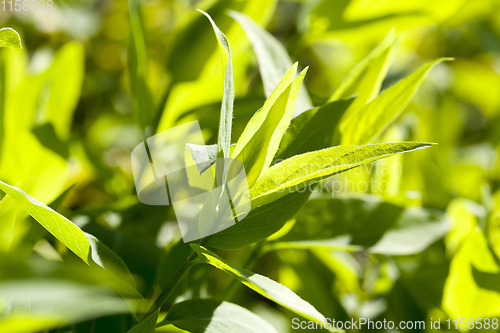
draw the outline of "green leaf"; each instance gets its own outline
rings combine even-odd
[[[231,333],[235,332],[248,333],[277,333],[277,330],[270,324],[252,312],[236,304],[209,299],[194,299],[175,304],[169,311],[164,321],[171,323],[177,327],[184,330],[195,333]]]
[[[145,35],[140,10],[140,5],[138,0],[128,0],[130,25],[130,35],[127,54],[128,65],[130,84],[134,99],[134,113],[137,124],[143,128],[150,125],[154,118],[154,112],[153,97],[147,85],[147,67],[148,61],[147,56]]]
[[[266,277],[231,265],[226,262],[215,254],[205,248],[195,244],[189,244],[198,254],[207,263],[229,274],[248,287],[265,297],[304,317],[305,318],[311,320],[325,322],[325,317],[320,313],[310,304],[299,297],[292,291],[286,287]]]
[[[306,72],[306,70],[302,71],[294,81],[297,65],[295,63],[288,71],[260,110],[256,112],[247,125],[240,137],[233,152],[232,157],[243,162],[247,176],[248,186],[251,187],[263,173],[267,170],[273,159],[279,147],[280,142],[286,130],[289,126],[292,115],[293,107],[297,98],[299,89]]]
[[[21,39],[19,35],[14,29],[10,28],[1,28],[0,31],[0,47],[5,47],[18,49],[22,49]]]
[[[374,196],[367,196],[362,199],[352,198],[341,198],[315,199],[307,202],[296,217],[296,221],[292,229],[284,236],[268,247],[268,249],[297,248],[303,249],[318,248],[340,249],[350,251],[368,250],[373,253],[389,255],[406,255],[419,253],[437,240],[445,236],[449,229],[449,221],[442,212],[415,207],[405,208],[385,202]]]
[[[257,207],[271,202],[290,193],[300,190],[309,185],[314,184],[331,176],[370,162],[399,153],[406,152],[429,147],[435,144],[416,142],[401,142],[399,143],[392,143],[376,144],[361,146],[338,146],[317,151],[306,153],[292,157],[271,167],[257,182],[250,190],[250,194],[252,202],[252,207]]]
[[[338,136],[338,124],[344,113],[352,103],[353,99],[342,100],[326,104],[320,107],[309,110],[292,119],[288,129],[282,138],[276,159],[279,161],[296,155],[329,147],[334,136]]]
[[[310,190],[303,192],[296,192],[281,198],[267,205],[262,206],[252,210],[242,221],[226,229],[211,236],[209,240],[208,245],[215,248],[228,250],[232,250],[240,248],[246,245],[254,243],[266,238],[281,229],[285,223],[297,213],[308,199],[311,194]]]
[[[66,218],[55,211],[24,192],[20,189],[9,185],[0,180],[0,189],[10,196],[17,202],[39,223],[49,232],[66,246],[79,257],[88,265],[95,264],[115,274],[133,286],[134,280],[129,270],[119,257],[96,238],[89,234],[84,233],[81,229]]]
[[[420,86],[429,71],[436,65],[445,60],[450,60],[450,58],[441,58],[424,65],[407,77],[387,89],[375,99],[363,107],[348,114],[341,120],[340,128],[342,144],[365,144],[373,141],[395,120],[408,104]]]
[[[157,320],[160,312],[160,308],[153,313],[144,319],[131,329],[127,332],[130,333],[154,333],[156,329],[156,326]]]
[[[393,27],[380,44],[366,57],[355,66],[351,70],[342,81],[329,99],[329,102],[347,98],[355,94],[357,95],[356,104],[364,105],[368,101],[374,98],[379,94],[382,83],[387,73],[389,67],[393,59],[395,48],[395,30]]]
[[[224,79],[224,86],[220,118],[218,141],[218,146],[219,152],[223,152],[223,158],[229,158],[230,147],[231,143],[231,135],[234,99],[233,67],[230,47],[229,42],[224,34],[220,30],[212,19],[209,14],[201,10],[198,10],[209,19],[215,33],[221,53],[222,66]]]
[[[55,55],[54,61],[49,70],[49,76],[47,86],[50,93],[47,102],[45,111],[42,119],[53,124],[55,131],[60,139],[66,139],[69,135],[73,119],[73,114],[80,99],[81,91],[85,73],[85,51],[83,45],[75,42],[71,42],[64,45]],[[40,116],[40,110],[38,110],[38,116]]]
[[[234,11],[229,11],[229,15],[239,23],[245,32],[252,45],[258,61],[261,75],[263,81],[265,94],[269,97],[274,89],[279,83],[281,78],[292,65],[292,61],[286,50],[278,40],[249,17],[245,14]],[[299,93],[293,114],[294,118],[303,112],[313,107],[306,89],[304,85]]]
[[[500,267],[495,257],[495,253],[492,253],[488,245],[488,241],[482,231],[477,227],[463,242],[452,259],[443,294],[442,307],[450,318],[487,318],[498,317],[500,314],[500,293],[493,290],[490,278],[499,273]],[[482,300],[479,302],[471,302],[471,300]]]

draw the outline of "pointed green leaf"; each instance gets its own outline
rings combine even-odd
[[[340,130],[342,138],[342,144],[365,144],[370,142],[377,138],[399,115],[406,107],[418,89],[431,68],[441,62],[450,58],[441,58],[424,65],[407,77],[403,79],[386,90],[367,105],[348,114],[342,121],[340,125]]]
[[[245,14],[234,11],[229,11],[229,15],[239,23],[245,32],[252,45],[258,61],[266,96],[269,96],[280,81],[281,78],[292,65],[292,61],[286,50],[278,40],[249,17]],[[303,86],[300,91],[297,100],[293,114],[294,118],[303,112],[314,107],[311,102],[305,86]]]
[[[39,223],[49,232],[66,246],[79,257],[88,265],[95,264],[117,275],[129,284],[133,285],[134,281],[129,270],[122,260],[112,251],[92,235],[84,233],[81,229],[66,218],[49,207],[45,205],[18,188],[8,185],[0,180],[0,190],[11,196],[17,202]]]
[[[19,35],[14,29],[10,28],[1,28],[0,31],[0,47],[4,47],[22,49],[21,39]]]
[[[209,264],[229,274],[248,287],[265,297],[302,316],[307,319],[311,320],[325,322],[325,317],[320,313],[310,304],[302,299],[292,291],[286,287],[266,277],[231,265],[226,262],[215,254],[205,248],[194,243],[189,245],[198,253],[199,257],[205,260]]]
[[[212,19],[209,14],[201,10],[198,10],[209,19],[215,33],[221,53],[222,66],[224,79],[224,88],[222,100],[218,139],[218,146],[219,152],[223,152],[223,158],[229,158],[229,154],[231,141],[231,133],[233,112],[234,96],[233,67],[229,42],[224,34],[220,30]]]
[[[170,323],[179,328],[190,332],[199,333],[231,333],[235,332],[242,333],[277,333],[277,330],[270,324],[252,312],[236,304],[209,299],[194,299],[175,304],[169,311],[165,319],[166,322]]]
[[[432,143],[410,142],[401,142],[399,143],[392,143],[376,144],[361,146],[338,146],[294,156],[271,167],[258,181],[250,190],[252,203],[252,207],[257,207],[266,204],[295,191],[298,191],[307,186],[318,182],[331,176],[370,162],[399,153],[430,147]]]
[[[279,147],[280,142],[286,130],[289,126],[292,115],[293,107],[297,98],[299,89],[306,72],[306,70],[302,71],[294,81],[297,65],[296,63],[283,77],[281,81],[260,110],[256,112],[245,128],[236,145],[232,157],[243,162],[247,176],[248,186],[251,187],[263,173],[267,170],[273,159]]]
[[[389,67],[393,59],[395,48],[395,30],[393,27],[380,44],[366,57],[355,66],[353,68],[342,81],[329,99],[329,102],[347,98],[355,94],[358,96],[356,102],[363,106],[368,101],[376,97],[380,91],[381,85],[387,73]]]
[[[160,312],[160,308],[153,313],[144,319],[131,329],[127,332],[130,333],[154,333],[156,329],[157,320]]]

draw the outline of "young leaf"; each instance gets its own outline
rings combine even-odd
[[[342,138],[342,144],[365,144],[374,140],[395,120],[408,104],[418,89],[431,68],[443,61],[451,59],[447,58],[441,58],[424,65],[407,77],[392,86],[386,90],[370,103],[359,109],[355,110],[342,120],[340,126],[340,130]]]
[[[18,203],[38,222],[49,232],[66,246],[89,266],[95,264],[113,273],[132,285],[134,284],[134,280],[130,272],[122,260],[111,250],[93,236],[85,233],[77,226],[69,220],[55,211],[24,192],[20,189],[9,185],[0,180],[0,190],[11,196]]]
[[[18,49],[22,49],[21,39],[19,35],[14,29],[10,28],[1,28],[0,31],[0,47],[5,47]]]
[[[363,105],[368,101],[377,96],[380,91],[382,82],[386,75],[389,67],[393,59],[394,48],[395,34],[395,30],[393,27],[379,45],[366,57],[355,66],[351,70],[338,86],[328,101],[332,102],[337,100],[344,99],[355,94],[358,96],[356,103]]]
[[[231,333],[235,332],[248,333],[277,333],[277,330],[270,324],[252,312],[236,304],[209,299],[194,299],[175,304],[169,311],[164,321],[170,323],[183,330],[196,333]]]
[[[399,153],[406,152],[429,147],[434,145],[430,143],[412,142],[402,142],[398,143],[392,143],[376,144],[361,146],[338,146],[294,156],[269,168],[265,174],[260,178],[250,190],[252,203],[252,207],[257,207],[271,202],[292,192],[298,191],[307,186],[318,182],[331,176],[370,162]]]
[[[153,313],[144,319],[131,329],[127,332],[130,333],[154,333],[156,329],[156,326],[157,320],[160,312],[160,308]]]
[[[236,145],[232,157],[243,162],[245,167],[249,187],[251,187],[263,173],[267,170],[273,159],[279,147],[280,142],[286,130],[289,126],[292,115],[293,107],[295,103],[301,83],[305,75],[306,70],[302,71],[294,81],[297,65],[296,63],[283,77],[281,81],[260,110],[256,112],[245,128]]]
[[[252,45],[258,61],[266,96],[269,96],[280,81],[281,78],[292,65],[292,61],[283,45],[273,36],[268,32],[262,28],[248,16],[242,13],[234,11],[229,11],[229,15],[238,22],[245,32]],[[295,108],[293,112],[293,117],[297,116],[303,112],[314,107],[311,102],[305,86],[300,89]]]
[[[224,86],[220,119],[218,139],[218,152],[222,154],[225,159],[229,158],[231,141],[231,135],[233,111],[234,97],[233,67],[229,43],[226,37],[219,29],[208,13],[201,10],[198,10],[209,19],[215,33],[219,46],[221,54],[224,82]],[[225,184],[226,174],[227,171],[224,171],[223,180],[223,184]],[[225,165],[224,170],[227,170],[227,165]]]
[[[320,313],[310,304],[303,300],[292,291],[286,287],[266,277],[231,265],[227,263],[215,254],[205,248],[194,243],[189,245],[198,253],[199,257],[205,260],[209,264],[229,274],[248,287],[265,297],[310,320],[325,322],[325,317]]]

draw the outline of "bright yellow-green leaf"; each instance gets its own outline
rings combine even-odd
[[[361,146],[338,146],[294,156],[269,168],[266,172],[250,190],[252,202],[252,207],[257,207],[261,205],[267,204],[295,191],[299,191],[305,187],[325,179],[331,176],[370,162],[399,153],[430,147],[434,144],[430,143],[412,142],[401,142],[399,143],[392,143],[376,144]]]
[[[209,264],[227,273],[254,291],[269,299],[310,320],[325,322],[325,317],[320,313],[310,304],[303,300],[292,291],[286,287],[266,277],[234,266],[227,263],[215,254],[205,248],[195,244],[190,244],[193,249],[197,252],[199,256]]]
[[[94,263],[110,271],[129,283],[134,285],[134,281],[127,267],[119,257],[96,238],[89,234],[84,233],[81,229],[66,218],[49,207],[17,188],[0,181],[0,189],[11,197],[16,201],[39,223],[49,232],[66,246],[87,264],[90,265]]]
[[[451,318],[490,318],[500,316],[500,294],[498,291],[490,290],[478,285],[474,272],[479,272],[479,275],[490,274],[495,274],[499,277],[500,269],[488,247],[483,233],[477,228],[473,234],[465,240],[458,251],[453,258],[451,263],[449,275],[445,283],[442,305],[447,314]]]
[[[407,77],[403,79],[389,88],[365,106],[350,113],[342,121],[340,125],[340,130],[342,138],[342,144],[365,144],[374,140],[395,120],[408,104],[416,92],[431,68],[441,62],[450,58],[441,58],[424,65]]]
[[[21,49],[22,48],[21,39],[19,35],[14,29],[10,28],[4,28],[0,29],[0,47],[4,47]]]
[[[344,99],[357,93],[356,103],[364,104],[377,96],[380,90],[382,82],[387,74],[388,68],[391,64],[395,47],[395,30],[391,29],[384,39],[370,54],[357,64],[356,64],[342,81],[329,99],[329,103],[340,99]]]
[[[273,92],[269,97],[262,108],[252,117],[238,141],[233,153],[232,158],[242,161],[245,167],[249,187],[251,187],[263,173],[267,170],[273,159],[279,147],[280,142],[285,132],[289,126],[293,110],[301,83],[307,70],[302,71],[295,80],[294,78],[296,73],[297,63],[289,69]]]

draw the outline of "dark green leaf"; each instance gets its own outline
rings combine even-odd
[[[209,299],[194,299],[175,304],[166,315],[165,321],[171,323],[177,327],[184,330],[195,333],[231,333],[235,332],[242,333],[277,333],[276,329],[270,324],[255,314],[244,308],[233,303],[225,302]]]

